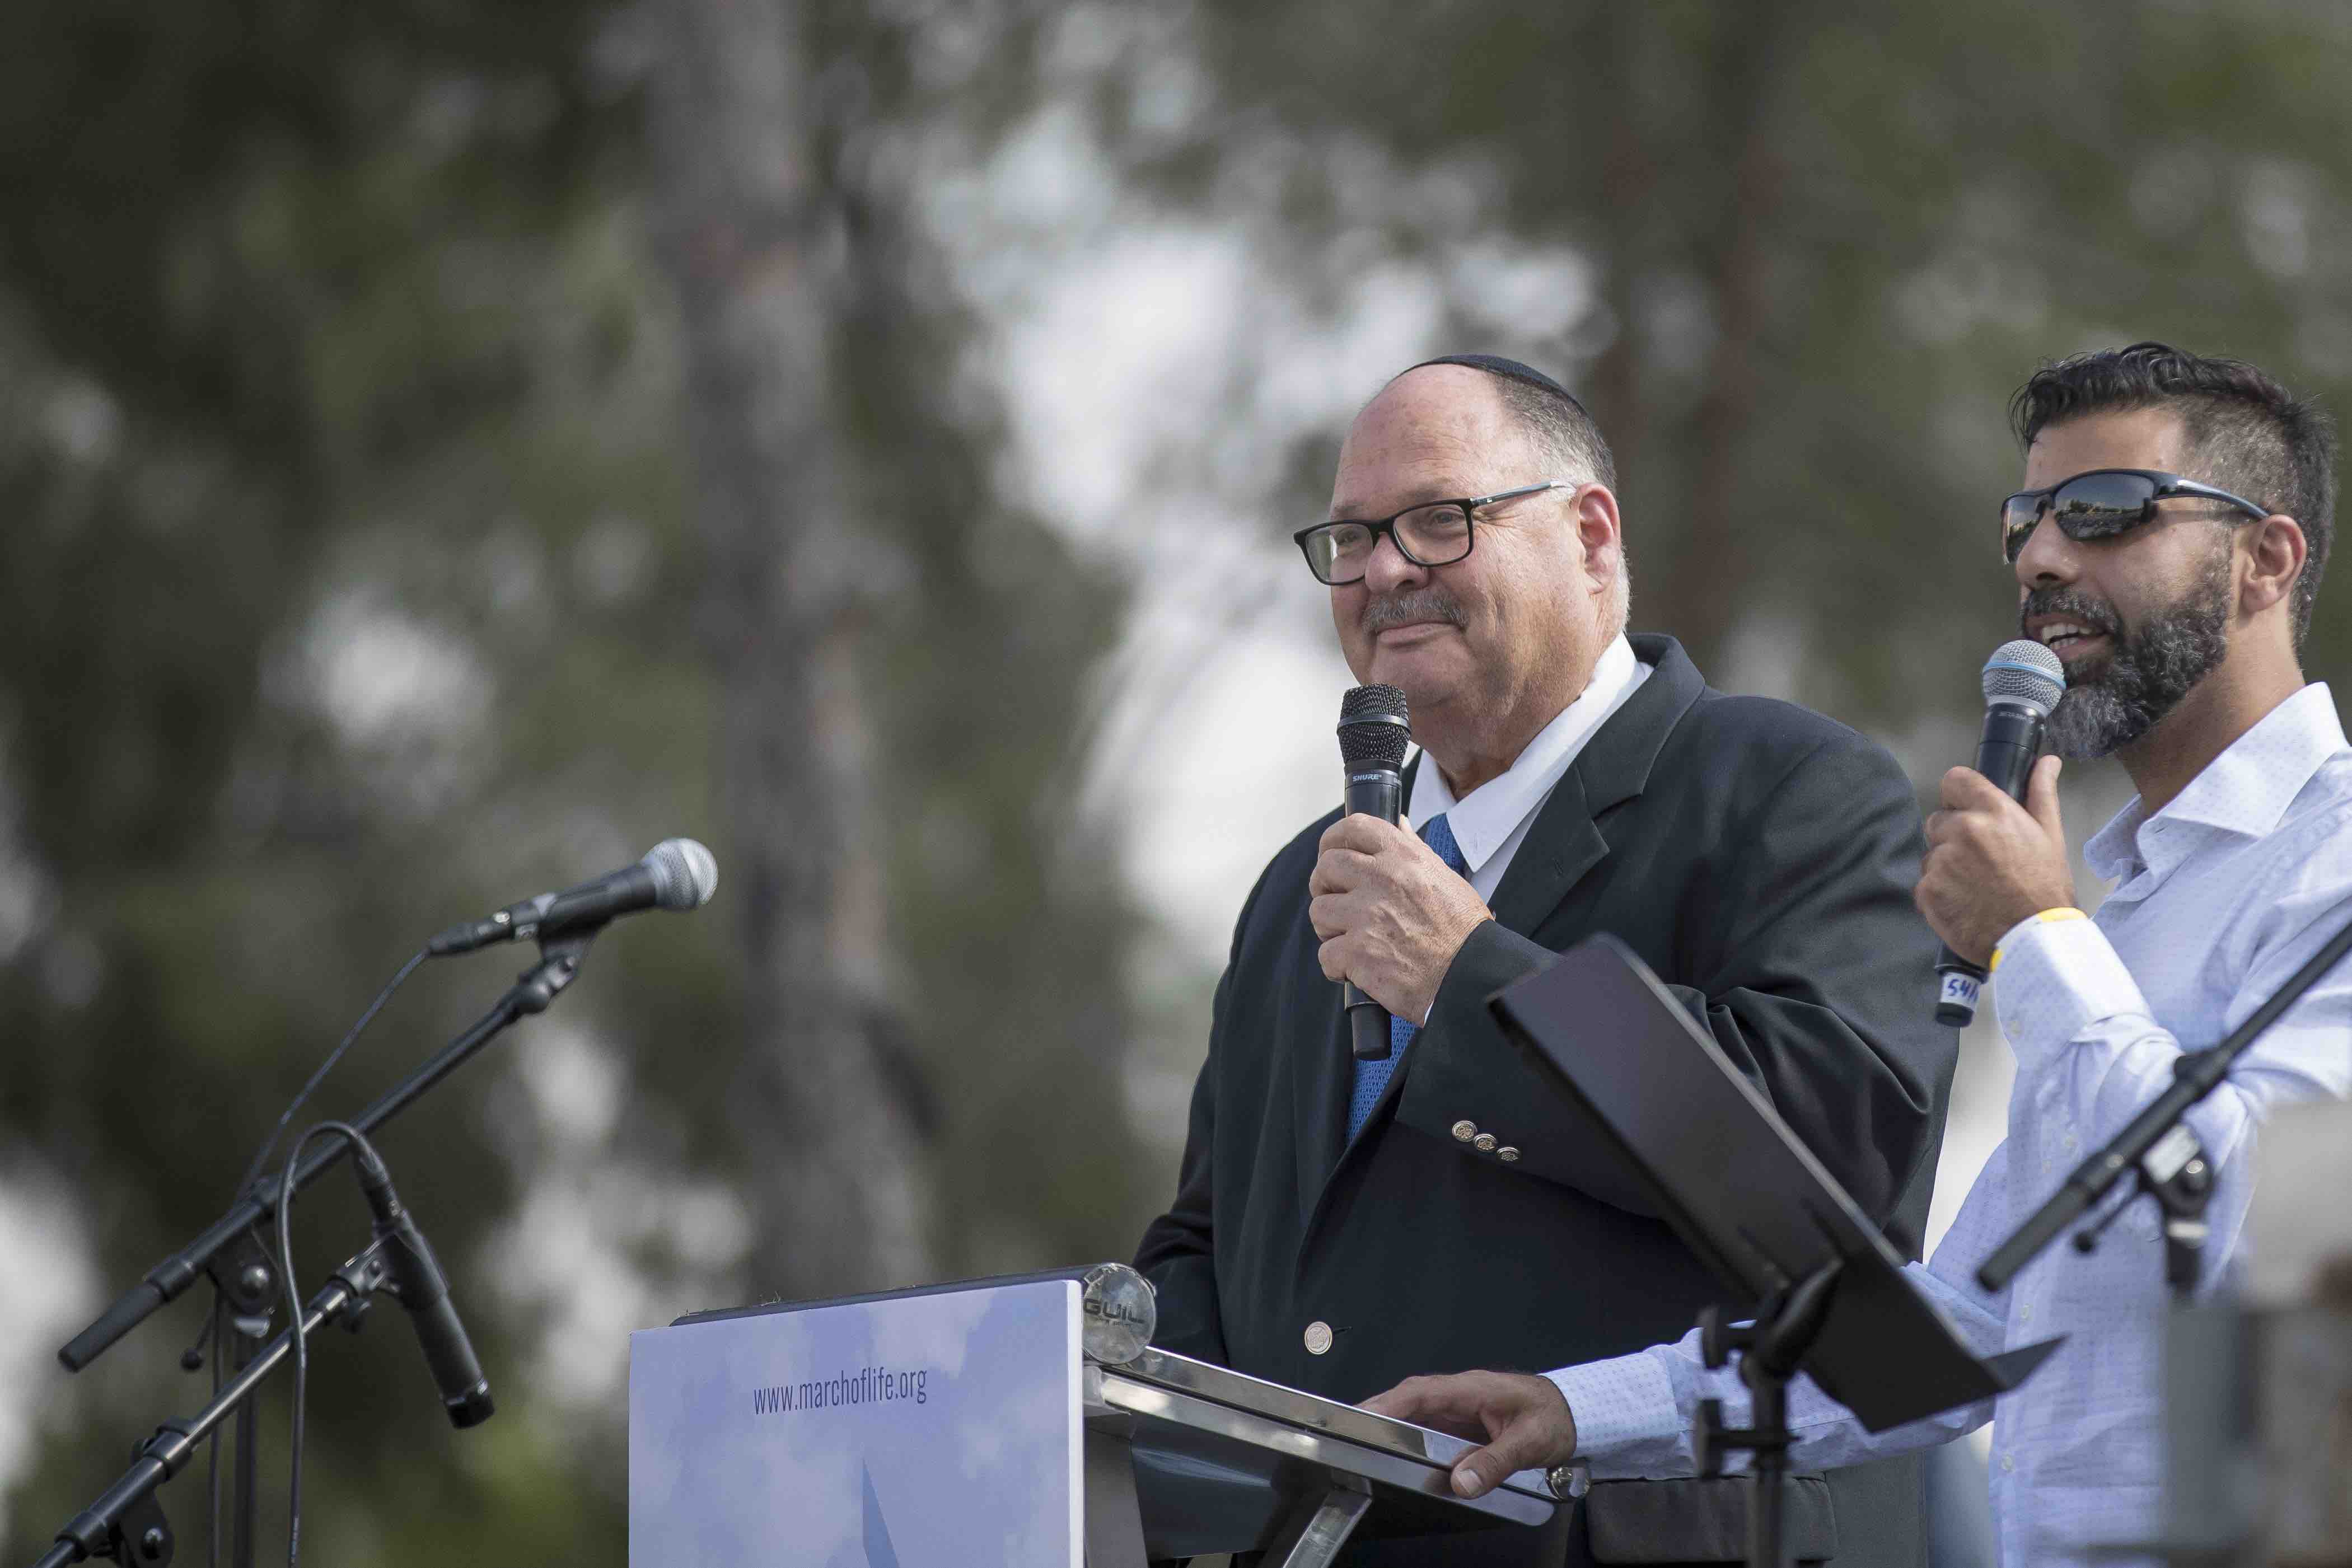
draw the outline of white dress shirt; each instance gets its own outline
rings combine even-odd
[[[1638,660],[1622,633],[1605,648],[1584,691],[1528,742],[1508,769],[1456,800],[1433,760],[1423,754],[1405,811],[1416,830],[1444,813],[1469,871],[1468,880],[1482,899],[1489,901],[1545,800],[1591,736],[1654,672]]]
[[[1906,1272],[1980,1354],[2066,1335],[2066,1342],[2020,1389],[1996,1401],[1874,1436],[1806,1378],[1790,1391],[1795,1463],[1832,1469],[1943,1442],[1993,1418],[1990,1496],[2004,1563],[2088,1563],[2087,1545],[2149,1539],[2161,1530],[2163,1249],[2154,1202],[2140,1197],[2088,1257],[2055,1241],[1997,1296],[1978,1288],[1973,1271],[2081,1161],[2171,1082],[2177,1057],[2221,1040],[2352,919],[2352,753],[2326,685],[2313,683],[2274,709],[2151,816],[2137,799],[2084,846],[2086,862],[2114,888],[2092,920],[2026,921],[2003,936],[1992,981],[2001,1030],[2018,1061],[2005,1141],[1993,1154],[1931,1260]],[[2352,1093],[2352,964],[2323,978],[2264,1035],[2187,1119],[2217,1171],[2202,1288],[2210,1292],[2233,1270],[2250,1194],[2253,1129],[2273,1104]],[[1745,1425],[1748,1402],[1733,1369],[1706,1370],[1695,1333],[1676,1344],[1550,1374],[1577,1417],[1580,1456],[1597,1479],[1694,1474],[1693,1419],[1698,1399],[1723,1398],[1728,1425]]]

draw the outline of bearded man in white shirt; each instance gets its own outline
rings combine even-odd
[[[2022,808],[1969,768],[1946,775],[1916,904],[1956,953],[1994,966],[1993,994],[2017,1066],[2008,1130],[1932,1260],[1910,1274],[1985,1354],[2063,1334],[2066,1343],[2021,1389],[1991,1404],[1874,1436],[1806,1380],[1792,1394],[1795,1463],[1834,1467],[1940,1443],[1993,1419],[1992,1504],[2005,1563],[2088,1562],[2096,1544],[2149,1539],[2160,1529],[2162,1245],[2153,1203],[2143,1198],[2093,1256],[2052,1247],[1998,1295],[1977,1286],[1974,1270],[2075,1165],[2170,1082],[2179,1054],[2220,1040],[2352,919],[2352,756],[2326,686],[2305,682],[2298,655],[2332,533],[2335,444],[2326,416],[2252,367],[2146,343],[2047,365],[2021,389],[2011,412],[2027,455],[2024,490],[2003,502],[2000,538],[2020,586],[2021,630],[2059,653],[2069,680]],[[1517,1469],[1579,1461],[1596,1478],[1692,1474],[1696,1402],[1719,1396],[1738,1426],[1747,1402],[1733,1373],[1705,1370],[1692,1338],[1538,1377],[1478,1373],[1409,1380],[1367,1406],[1488,1442],[1456,1467],[1455,1489],[1475,1496]],[[2336,972],[2307,991],[2188,1119],[2216,1170],[2203,1289],[2226,1280],[2244,1222],[2256,1126],[2277,1103],[2352,1093],[2352,974]],[[2085,845],[2085,861],[2114,888],[2093,919],[2077,911],[2057,792],[2060,757],[2120,759],[2139,796]]]

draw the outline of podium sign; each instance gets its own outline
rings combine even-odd
[[[996,1563],[1082,1567],[1081,1285],[1068,1278],[992,1288],[876,1298],[674,1325],[632,1334],[629,1423],[629,1561],[633,1568],[768,1563],[829,1568],[914,1568],[927,1564]]]
[[[632,1568],[756,1563],[829,1568],[1133,1567],[1195,1555],[1259,1550],[1271,1568],[1327,1568],[1349,1539],[1561,1524],[1549,1477],[1523,1471],[1476,1500],[1453,1495],[1450,1469],[1471,1446],[1459,1439],[1151,1347],[1157,1309],[1151,1286],[1129,1266],[1109,1262],[1081,1270],[954,1283],[878,1295],[699,1314],[631,1338],[629,1534]]]

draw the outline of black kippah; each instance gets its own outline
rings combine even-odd
[[[1564,399],[1580,413],[1585,413],[1581,402],[1560,383],[1542,371],[1516,360],[1492,354],[1475,353],[1446,355],[1422,361],[1402,373],[1433,365],[1458,365],[1534,386]]]

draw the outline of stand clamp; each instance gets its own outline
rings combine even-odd
[[[2214,1172],[2196,1135],[2185,1122],[2175,1124],[2136,1165],[2137,1178],[2133,1194],[2074,1236],[2072,1244],[2078,1253],[2094,1252],[2107,1228],[2142,1195],[2156,1198],[2163,1217],[2167,1286],[2183,1301],[2192,1295],[2200,1278],[2203,1249],[2210,1231],[2207,1215],[2214,1186]]]
[[[1752,1568],[1785,1568],[1783,1518],[1787,1454],[1794,1440],[1787,1426],[1787,1388],[1827,1318],[1841,1265],[1833,1260],[1769,1301],[1751,1324],[1734,1325],[1721,1308],[1710,1305],[1699,1316],[1702,1357],[1708,1369],[1721,1369],[1738,1352],[1739,1375],[1751,1397],[1751,1424],[1743,1429],[1725,1427],[1722,1401],[1710,1398],[1700,1403],[1695,1435],[1701,1476],[1719,1478],[1727,1455],[1744,1451],[1755,1455],[1750,1479],[1748,1562]]]

